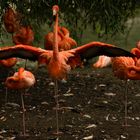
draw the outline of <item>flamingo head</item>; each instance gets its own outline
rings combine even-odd
[[[54,16],[58,13],[59,9],[59,6],[58,5],[54,5],[52,9],[53,10],[53,14]]]

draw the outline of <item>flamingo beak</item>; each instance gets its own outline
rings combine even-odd
[[[56,9],[53,9],[53,16],[56,16],[57,12]]]
[[[53,9],[53,21],[57,20],[56,19],[56,15],[57,13],[56,9]]]

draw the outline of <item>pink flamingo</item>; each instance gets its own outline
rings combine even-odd
[[[7,88],[16,90],[16,89],[20,90],[25,89],[32,87],[35,83],[35,78],[33,74],[29,71],[24,70],[24,68],[20,67],[22,68],[19,68],[18,72],[15,72],[14,75],[7,78],[5,83],[7,87]],[[26,135],[25,120],[25,108],[23,96],[23,93],[21,93],[22,108],[23,112],[22,120],[23,126],[23,133],[24,137]]]

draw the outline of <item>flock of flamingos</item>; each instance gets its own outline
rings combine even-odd
[[[57,125],[56,134],[60,134],[58,120],[58,111],[59,107],[58,98],[58,90],[57,81],[60,80],[67,79],[67,74],[73,69],[77,67],[84,67],[84,59],[88,60],[94,57],[99,56],[98,61],[92,66],[96,68],[101,68],[107,66],[108,64],[112,64],[112,68],[115,76],[119,78],[127,81],[127,79],[136,80],[140,80],[140,58],[139,60],[140,54],[140,42],[137,43],[136,47],[129,52],[123,49],[117,47],[113,45],[100,42],[91,42],[87,44],[78,47],[76,41],[70,37],[70,33],[67,28],[59,26],[58,16],[59,12],[59,6],[55,4],[52,8],[54,19],[53,27],[53,31],[48,33],[45,37],[44,45],[44,49],[37,47],[33,46],[34,33],[30,25],[22,25],[20,17],[18,14],[11,6],[7,7],[3,16],[4,25],[7,32],[12,34],[12,39],[15,46],[3,47],[0,50],[0,64],[6,67],[13,67],[19,59],[16,58],[28,59],[34,61],[38,61],[38,66],[44,66],[46,67],[50,77],[54,80],[55,86],[55,91],[54,89],[55,94],[56,106],[55,110],[56,112],[56,123]],[[15,72],[13,76],[8,77],[5,82],[6,88],[15,89],[20,89],[20,90],[28,88],[34,85],[36,81],[34,74],[22,67],[20,67],[17,72]],[[23,135],[27,134],[26,133],[25,124],[25,111],[23,97],[23,93],[21,94],[23,113]]]

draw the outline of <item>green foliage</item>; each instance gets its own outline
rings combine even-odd
[[[87,27],[87,25],[92,25],[93,29],[96,33],[104,35],[105,34],[113,34],[113,35],[119,32],[123,32],[125,27],[125,23],[127,20],[129,18],[133,16],[134,16],[134,14],[136,6],[136,1],[134,0],[99,0],[86,0],[80,1],[82,0],[77,0],[65,1],[65,2],[62,0],[61,1],[60,5],[66,5],[61,7],[61,11],[64,13],[64,21],[75,30],[76,29],[80,30]]]
[[[46,24],[51,25],[52,21],[53,21],[52,16],[52,6],[56,4],[58,4],[60,8],[60,22],[64,22],[65,25],[68,26],[73,36],[77,37],[77,39],[76,40],[81,37],[83,30],[84,29],[89,25],[93,26],[92,30],[101,36],[105,35],[106,34],[110,34],[114,35],[119,32],[124,32],[125,26],[125,24],[126,20],[134,15],[136,7],[136,0],[53,0],[55,1],[49,0],[2,0],[0,7],[0,15],[2,18],[2,14],[7,5],[7,3],[11,3],[15,5],[16,5],[16,10],[24,15],[23,17],[23,21],[22,22],[26,24],[30,24],[33,26],[34,30],[39,30],[40,25]],[[3,25],[1,21],[0,26]]]

